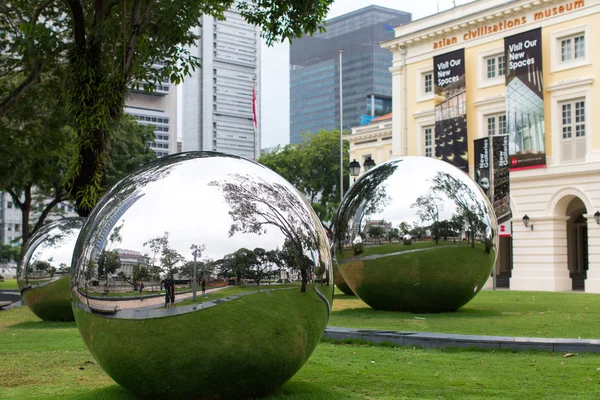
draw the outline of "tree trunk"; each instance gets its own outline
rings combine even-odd
[[[302,284],[301,288],[301,292],[306,292],[308,277],[307,271],[306,268],[302,268],[301,271]]]

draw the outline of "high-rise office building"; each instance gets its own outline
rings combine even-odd
[[[318,33],[295,40],[290,47],[290,143],[300,143],[304,132],[317,132],[322,129],[330,130],[339,128],[339,50],[343,50],[342,75],[343,103],[343,129],[348,130],[364,121],[368,121],[370,117],[391,113],[392,81],[389,69],[392,65],[391,54],[380,47],[379,43],[394,37],[393,28],[410,22],[412,17],[409,13],[373,5],[329,20],[325,24],[326,32]]]
[[[141,125],[154,125],[155,140],[149,143],[150,148],[160,157],[177,152],[177,87],[167,82],[163,82],[151,93],[146,92],[141,88],[131,90],[126,101],[125,113],[132,115]],[[160,62],[155,66],[160,69]]]
[[[191,54],[201,59],[201,67],[184,81],[182,101],[182,151],[218,151],[256,159],[260,154],[260,81],[259,77],[260,65],[260,31],[258,27],[248,24],[234,8],[225,12],[225,20],[219,21],[209,16],[203,16],[200,27],[195,28],[194,33],[199,36],[196,46],[190,49]],[[257,127],[254,122],[255,114]]]

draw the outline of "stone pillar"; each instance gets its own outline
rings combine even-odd
[[[520,218],[513,218],[513,268],[510,280],[510,290],[549,291],[555,292],[572,290],[572,283],[569,275],[567,255],[567,235],[566,226],[568,217],[531,217],[530,227],[526,228]]]
[[[399,48],[396,46],[392,46],[391,49],[393,58],[392,62],[393,66],[389,68],[392,75],[392,158],[402,156],[403,147],[402,116],[402,105],[403,73],[406,53],[404,49]]]
[[[596,222],[593,214],[585,214],[584,216],[587,220],[588,250],[588,269],[585,284],[585,292],[594,293],[600,293],[600,226]]]

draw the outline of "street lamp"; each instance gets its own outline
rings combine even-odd
[[[527,228],[530,227],[530,229],[533,230],[533,225],[531,225],[531,228],[529,225],[530,221],[530,218],[526,215],[525,215],[522,220],[523,220],[524,226]]]
[[[376,164],[375,163],[370,156],[365,161],[363,165],[365,172],[365,173],[374,168]]]
[[[360,171],[360,164],[354,159],[351,163],[350,161],[349,167],[351,176],[354,177],[354,181],[356,181],[356,177],[359,175]]]

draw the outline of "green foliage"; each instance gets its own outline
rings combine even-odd
[[[59,61],[67,64],[67,89],[65,98],[71,123],[77,135],[75,142],[77,153],[71,160],[66,176],[67,188],[82,214],[88,214],[107,187],[108,146],[111,140],[110,127],[120,119],[129,87],[143,87],[150,92],[163,80],[178,84],[201,64],[188,50],[197,40],[192,28],[199,25],[201,16],[208,15],[222,19],[226,10],[235,5],[246,20],[261,27],[268,44],[314,32],[319,29],[333,0],[275,0],[242,2],[234,5],[234,0],[163,0],[122,2],[102,0],[91,2],[72,0],[61,2],[46,0],[41,3],[30,0],[16,0],[4,5],[0,11],[0,44],[4,50],[0,64],[12,68],[15,85],[0,91],[0,119],[6,109],[35,84],[35,80],[45,66]],[[47,22],[36,26],[38,21]]]
[[[21,247],[7,244],[0,244],[0,264],[7,264],[12,261],[15,262],[19,260],[21,252]]]
[[[271,153],[262,155],[258,161],[279,174],[295,186],[299,191],[305,195],[320,219],[324,222],[333,223],[334,214],[339,206],[340,196],[340,144],[339,131],[320,131],[319,133],[306,136],[306,140],[299,144],[290,144]],[[349,186],[348,156],[349,146],[349,141],[343,141],[344,188],[347,192]]]
[[[381,226],[375,225],[370,225],[367,232],[369,236],[370,237],[378,239],[384,236],[384,230]]]

